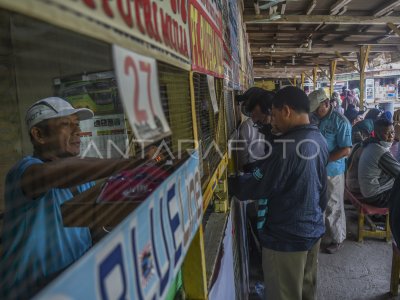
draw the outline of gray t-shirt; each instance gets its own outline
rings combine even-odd
[[[393,187],[395,177],[400,173],[400,165],[392,155],[389,149],[384,147],[377,142],[371,142],[366,145],[361,155],[358,168],[358,178],[360,186],[360,190],[364,198],[369,198],[374,197],[389,190]]]

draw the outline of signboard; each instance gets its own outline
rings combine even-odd
[[[122,103],[136,139],[144,141],[144,143],[150,143],[163,138],[171,133],[170,129],[162,108],[159,89],[157,67],[155,59],[143,56],[115,45],[113,47],[113,56],[116,75]]]
[[[214,114],[218,113],[219,110],[216,95],[215,86],[214,77],[209,75],[207,75],[208,86],[211,100],[213,108]]]
[[[36,299],[152,299],[164,299],[172,282],[179,271],[185,256],[202,219],[202,201],[200,174],[198,168],[198,153],[196,152],[187,161],[156,189],[154,193],[133,212],[118,226],[71,267],[61,275],[45,289],[37,295]]]
[[[228,0],[229,22],[230,39],[232,55],[232,59],[238,64],[241,62],[240,57],[239,48],[240,50],[239,39],[239,30],[241,30],[242,26],[238,27],[238,20],[239,22],[238,17],[240,13],[238,7],[239,1],[235,0]],[[247,41],[246,39],[245,42]]]
[[[222,27],[222,21],[221,6],[219,1],[205,0],[189,0],[190,12],[190,25],[189,23],[191,42],[192,66],[193,71],[195,71],[211,75],[215,77],[223,78],[223,52]]]
[[[93,19],[112,28],[116,29],[126,34],[132,35],[163,50],[171,53],[184,60],[189,61],[189,47],[188,14],[187,1],[180,1],[176,0],[170,1],[144,0],[133,1],[131,0],[47,0],[46,2],[50,4],[56,4],[65,9]]]
[[[80,124],[81,134],[80,132],[81,139],[80,152],[82,157],[113,158],[120,158],[124,156],[128,147],[129,142],[124,116],[123,114],[114,114],[108,115],[95,116],[89,120],[81,121]]]
[[[365,96],[366,94],[366,102],[369,103],[370,103],[374,102],[375,94],[374,92],[375,88],[374,83],[374,79],[366,79],[365,90],[366,88]]]
[[[400,79],[398,79],[397,82],[397,98],[400,99]]]

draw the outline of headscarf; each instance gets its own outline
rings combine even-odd
[[[365,119],[370,119],[374,121],[378,119],[381,113],[381,111],[380,110],[376,108],[373,108],[369,110],[365,117]]]
[[[361,110],[361,112],[356,110],[354,105],[353,104],[349,104],[347,109],[344,114],[345,117],[349,120],[350,124],[353,124],[354,120],[360,115],[364,113]]]

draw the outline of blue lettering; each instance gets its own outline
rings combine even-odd
[[[174,183],[170,189],[169,189],[167,193],[168,213],[170,224],[172,235],[173,242],[175,250],[175,257],[174,266],[176,267],[179,260],[182,254],[182,244],[177,245],[176,236],[175,238],[175,233],[180,226],[180,220],[178,211],[174,216],[171,216],[171,209],[170,204],[175,198],[175,185]]]
[[[167,267],[167,271],[163,274],[162,275],[161,265],[157,252],[158,251],[154,251],[154,257],[156,269],[158,275],[160,279],[160,288],[159,293],[160,297],[162,296],[166,288],[169,281],[169,255],[167,247],[167,242],[166,238],[165,231],[162,224],[163,224],[162,219],[160,220],[162,234],[163,238],[164,251],[165,251],[167,259],[166,263]],[[153,249],[157,249],[155,247],[155,232],[154,211],[152,207],[150,210],[150,219],[152,226],[151,236],[153,247]],[[160,210],[161,218],[162,218],[162,202],[163,198],[160,198]]]
[[[123,290],[121,294],[117,299],[123,300],[127,299],[127,287],[126,278],[123,260],[122,253],[122,249],[120,244],[118,244],[99,266],[99,276],[101,295],[102,299],[109,300],[106,288],[106,280],[112,271],[119,266],[122,278]]]

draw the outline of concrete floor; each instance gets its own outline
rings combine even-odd
[[[355,299],[370,300],[397,299],[389,296],[391,263],[392,256],[391,243],[387,243],[383,240],[373,239],[367,239],[362,243],[356,242],[357,232],[357,214],[351,205],[346,205],[347,227],[347,238],[342,249],[338,253],[331,255],[320,252],[318,271],[318,299],[328,300],[332,299]]]
[[[367,239],[362,243],[356,242],[357,232],[357,213],[351,205],[346,205],[347,229],[347,238],[342,249],[338,253],[331,255],[320,252],[318,270],[318,279],[317,300],[339,300],[343,299],[360,300],[377,300],[400,299],[400,297],[395,298],[390,296],[389,292],[390,286],[390,277],[392,253],[391,244],[379,239]],[[250,269],[250,284],[252,292],[249,299],[261,299],[254,291],[254,283],[257,281],[263,281],[260,272],[254,265]]]

